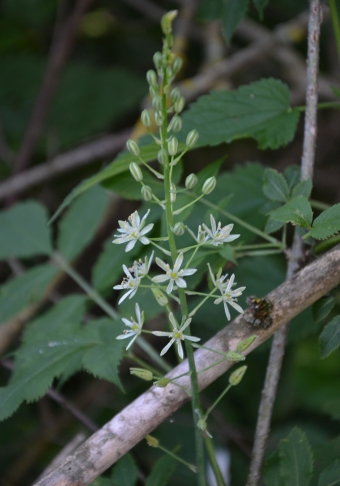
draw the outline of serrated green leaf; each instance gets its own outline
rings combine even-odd
[[[124,198],[130,200],[142,200],[141,189],[141,184],[134,179],[129,171],[117,175],[103,182],[102,185],[107,189],[113,192],[118,194]],[[162,197],[162,194],[164,194],[164,189],[163,182],[157,179],[150,174],[148,170],[141,167],[143,174],[143,183],[149,186],[154,194],[158,197]]]
[[[335,297],[331,296],[329,297],[323,297],[313,304],[312,308],[313,316],[316,322],[319,322],[326,318],[327,316],[333,308],[336,302],[336,301]]]
[[[281,441],[279,447],[279,453],[281,460],[280,471],[284,486],[309,486],[310,481],[313,470],[313,456],[311,448],[306,435],[298,428],[294,428],[287,438]]]
[[[320,347],[320,357],[324,358],[330,355],[333,351],[339,347],[340,343],[340,314],[331,320],[325,327],[321,334],[319,339]]]
[[[93,238],[98,227],[101,221],[107,206],[108,198],[107,192],[99,186],[95,186],[85,193],[80,196],[71,206],[60,222],[57,246],[60,252],[66,260],[71,260],[80,254]]]
[[[340,231],[340,202],[324,211],[314,220],[312,229],[308,234],[308,236],[311,236],[316,239],[325,239],[330,237],[336,234]]]
[[[270,218],[269,218],[266,223],[265,228],[265,232],[268,234],[274,233],[275,232],[282,228],[284,225],[284,223],[282,222],[276,221]]]
[[[172,475],[176,467],[176,460],[170,456],[166,455],[158,460],[153,467],[150,474],[146,480],[145,486],[167,486]]]
[[[15,258],[25,258],[40,255],[50,255],[53,250],[51,242],[50,229],[47,224],[48,221],[46,208],[39,203],[32,201],[19,203],[9,209],[0,212],[0,259]]]
[[[289,191],[287,183],[283,175],[278,172],[277,170],[273,169],[266,169],[264,173],[264,177],[263,190],[264,193],[270,200],[275,201],[282,202],[284,203],[288,201]]]
[[[294,135],[299,116],[298,110],[290,107],[290,96],[288,87],[279,80],[270,78],[261,80],[239,88],[233,91],[214,91],[207,95],[200,97],[198,101],[190,105],[189,110],[183,114],[183,128],[178,137],[184,141],[187,133],[194,127],[198,130],[200,136],[198,146],[215,145],[225,142],[229,143],[236,139],[252,137],[257,140],[261,149],[270,148],[274,149],[287,144],[291,141]]]
[[[58,274],[58,269],[52,265],[46,265],[34,266],[32,269],[27,270],[24,274],[9,281],[7,283],[0,287],[0,324],[3,324],[20,312],[28,306],[37,303],[42,297],[44,293],[53,279]]]
[[[138,469],[131,455],[132,454],[125,454],[117,463],[114,467],[111,476],[112,486],[135,486],[138,478]]]
[[[263,479],[265,486],[284,486],[282,479],[280,475],[280,459],[278,451],[275,451],[265,462],[263,472]]]
[[[270,212],[270,217],[275,220],[285,223],[290,222],[295,225],[297,224],[303,228],[308,228],[311,226],[313,214],[310,203],[309,203],[308,199],[302,196],[297,196],[281,207],[277,209]]]
[[[334,462],[326,469],[321,473],[319,479],[318,486],[339,486],[340,484],[340,461],[338,459]]]
[[[291,191],[294,186],[298,183],[299,183],[300,179],[301,169],[299,165],[294,164],[290,166],[289,166],[285,169],[283,173],[288,185],[289,191]]]
[[[307,198],[309,198],[311,193],[312,187],[312,183],[311,179],[307,179],[309,180],[302,181],[293,187],[293,189],[291,193],[291,197],[293,198],[297,196],[303,196]]]
[[[228,44],[236,28],[245,16],[248,8],[249,0],[224,0],[222,8],[221,16],[222,22],[222,32]]]

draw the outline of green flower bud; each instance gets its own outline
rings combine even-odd
[[[214,189],[216,185],[216,179],[214,176],[209,178],[204,182],[202,189],[202,193],[206,195],[210,194]]]
[[[178,236],[182,236],[183,235],[185,231],[185,227],[183,223],[181,222],[177,222],[174,226],[172,230],[174,234]]]
[[[165,149],[161,149],[158,153],[157,158],[160,164],[165,165],[168,161],[168,155],[166,150]]]
[[[198,180],[197,176],[193,173],[192,173],[186,177],[185,182],[185,186],[187,189],[191,189],[195,187],[198,181]]]
[[[174,73],[171,67],[169,66],[167,66],[166,71],[167,76],[169,80],[174,76]]]
[[[160,112],[162,109],[162,100],[161,96],[157,95],[153,98],[152,103],[153,107],[155,111],[156,112]]]
[[[154,437],[150,435],[147,435],[145,438],[147,442],[147,444],[151,447],[157,448],[159,445],[159,440]]]
[[[157,70],[160,70],[162,68],[163,58],[161,52],[156,52],[153,57],[153,61],[155,66]]]
[[[171,183],[170,188],[170,199],[171,203],[174,203],[176,200],[176,187],[174,183]]]
[[[182,96],[179,100],[174,103],[174,108],[176,113],[180,113],[184,108],[185,104],[185,101],[183,97]]]
[[[155,87],[155,88],[158,87],[158,81],[156,73],[154,70],[149,70],[148,72],[147,70],[146,77],[148,82],[150,86]]]
[[[161,126],[162,126],[164,119],[163,115],[161,111],[155,113],[155,121],[156,125],[160,127]]]
[[[166,35],[171,34],[172,32],[172,23],[175,18],[177,15],[178,11],[177,10],[174,10],[170,11],[162,17],[161,21],[161,25],[163,33]]]
[[[168,299],[164,293],[159,289],[157,288],[153,288],[151,289],[155,298],[157,302],[160,306],[164,306],[168,304]]]
[[[151,87],[150,85],[149,90],[150,95],[152,98],[158,95],[159,94],[159,90],[152,86]]]
[[[192,147],[195,145],[198,139],[199,135],[197,131],[197,130],[193,129],[195,130],[190,131],[187,136],[186,139],[186,145],[191,148]]]
[[[144,368],[136,368],[132,367],[131,369],[130,367],[130,374],[131,374],[146,381],[150,381],[153,379],[153,375],[151,371],[143,369]]]
[[[175,88],[171,91],[170,98],[172,103],[174,103],[178,101],[178,100],[182,98],[181,92],[180,92],[179,88]]]
[[[170,382],[171,381],[167,378],[164,377],[158,380],[153,383],[155,387],[156,386],[161,388],[165,388]]]
[[[140,150],[137,143],[134,140],[130,139],[129,139],[126,144],[128,150],[131,154],[135,156],[139,156],[140,152]]]
[[[173,62],[172,66],[174,73],[175,73],[179,72],[182,67],[183,63],[182,59],[178,57],[176,57]]]
[[[197,426],[200,430],[205,431],[206,431],[207,425],[206,421],[203,419],[199,419],[197,423]]]
[[[250,347],[255,340],[256,340],[258,336],[257,335],[253,335],[246,338],[239,343],[237,347],[236,351],[240,352],[244,351]]]
[[[169,141],[168,144],[168,151],[171,156],[175,156],[177,152],[178,148],[178,141],[176,137],[172,136]]]
[[[141,194],[143,198],[145,201],[149,201],[152,200],[152,191],[150,186],[146,185],[143,185],[141,189]]]
[[[245,365],[237,369],[230,375],[229,379],[229,383],[233,386],[234,386],[238,385],[241,381],[247,369],[247,366]]]
[[[142,181],[143,179],[143,174],[141,169],[137,163],[136,162],[132,162],[129,166],[129,169],[134,179],[138,182]]]
[[[142,123],[145,127],[149,127],[151,126],[152,120],[151,114],[148,109],[144,109],[141,114],[141,119]]]
[[[228,361],[233,362],[244,361],[245,359],[246,358],[242,355],[236,352],[234,352],[230,351],[226,353],[226,357]]]
[[[171,121],[168,127],[168,131],[173,130],[174,132],[178,132],[181,130],[182,126],[182,121],[180,117],[178,116],[174,116]]]

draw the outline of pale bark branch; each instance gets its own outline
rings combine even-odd
[[[36,483],[36,486],[83,486],[90,483],[185,403],[190,399],[183,389],[169,384],[166,388],[157,388],[153,386],[134,401],[91,437],[71,455],[55,470]],[[273,304],[272,318],[274,324],[268,329],[253,329],[243,320],[241,315],[207,342],[207,346],[221,352],[235,350],[240,341],[256,332],[258,338],[246,352],[248,354],[265,341],[276,331],[301,312],[335,287],[340,284],[340,245],[313,263],[304,268],[290,280],[286,281],[267,296]],[[202,390],[228,370],[234,364],[226,361],[199,374],[199,386]],[[220,357],[214,353],[201,349],[195,352],[196,369],[202,370],[216,363]],[[188,371],[187,359],[166,376],[173,378]],[[179,384],[190,390],[190,379],[186,376],[177,380]]]

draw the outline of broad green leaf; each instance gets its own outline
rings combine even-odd
[[[276,221],[270,218],[269,218],[266,223],[265,228],[265,232],[268,234],[274,233],[275,232],[282,228],[284,225],[284,223],[282,222]]]
[[[312,183],[311,179],[307,179],[309,180],[302,181],[295,186],[292,191],[291,196],[293,198],[297,196],[305,196],[303,197],[309,198],[311,193],[312,187]]]
[[[53,279],[57,275],[58,270],[55,266],[46,264],[33,267],[20,276],[9,281],[0,287],[0,323],[3,324],[30,305],[34,304],[40,301],[46,290]]]
[[[166,455],[158,460],[153,467],[150,474],[146,480],[145,486],[167,486],[176,466],[176,460],[170,456]]]
[[[265,462],[263,472],[263,479],[265,486],[284,486],[282,479],[280,475],[280,459],[279,454],[277,449]]]
[[[225,244],[219,251],[219,253],[227,262],[231,262],[237,265],[237,262],[235,258],[235,252],[233,246],[229,244]]]
[[[312,308],[313,314],[313,316],[316,322],[319,322],[323,320],[328,315],[335,305],[336,301],[335,297],[331,296],[329,297],[323,297],[313,304]]]
[[[227,42],[229,43],[234,32],[236,28],[245,16],[248,8],[249,0],[224,0],[221,14],[222,24],[222,28],[223,34]]]
[[[300,166],[299,166],[295,164],[288,166],[284,171],[284,176],[287,182],[289,189],[289,191],[291,191],[295,185],[299,183],[300,179],[301,170]]]
[[[294,225],[298,225],[304,228],[308,228],[311,226],[313,214],[309,201],[305,197],[301,196],[297,196],[281,207],[277,209],[270,212],[270,217],[275,220],[285,223],[290,222]]]
[[[0,212],[0,259],[15,258],[25,258],[40,255],[50,255],[53,250],[51,242],[50,229],[47,224],[48,221],[46,208],[34,201],[26,201],[28,202],[19,203],[9,209]]]
[[[339,347],[340,343],[340,314],[331,320],[325,327],[321,334],[319,339],[320,347],[320,357],[324,358],[330,355],[333,351]]]
[[[264,177],[263,192],[270,200],[275,201],[282,202],[284,203],[288,201],[289,195],[289,189],[286,181],[283,175],[278,172],[277,170],[273,169],[266,169],[264,173]]]
[[[57,245],[58,249],[67,260],[71,260],[80,254],[92,239],[101,221],[107,207],[108,197],[106,190],[97,185],[79,197],[72,205],[62,219],[59,225],[59,231]]]
[[[287,438],[280,442],[279,453],[281,460],[280,471],[284,486],[309,486],[310,481],[313,470],[313,456],[311,448],[306,436],[299,428],[294,428]]]
[[[336,234],[340,231],[340,202],[324,211],[314,220],[312,230],[305,236],[311,236],[316,239],[325,239],[330,237]]]
[[[102,185],[107,189],[121,196],[125,199],[132,200],[142,200],[141,189],[142,188],[141,184],[134,179],[129,171],[117,175],[103,182]],[[164,199],[164,190],[163,181],[159,180],[152,176],[148,170],[142,166],[141,168],[143,172],[143,183],[151,188],[152,192],[156,197]]]
[[[138,469],[130,453],[123,456],[117,463],[114,467],[111,476],[111,486],[135,486],[138,478]]]
[[[339,486],[340,484],[340,461],[338,460],[337,460],[333,463],[326,469],[321,473],[319,479],[318,486]]]
[[[179,136],[182,141],[187,134],[194,126],[198,131],[200,136],[198,144],[202,146],[209,145],[216,145],[224,142],[228,143],[236,139],[251,137],[257,140],[261,149],[270,148],[274,149],[289,143],[293,138],[299,117],[298,109],[290,107],[290,96],[288,87],[279,80],[270,78],[261,80],[239,88],[233,91],[214,91],[207,95],[200,97],[196,102],[191,104],[188,111],[183,114],[183,129]]]

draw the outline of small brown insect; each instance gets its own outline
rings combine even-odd
[[[273,308],[273,305],[271,301],[265,298],[258,298],[254,296],[251,296],[246,299],[246,301],[249,307],[243,314],[242,317],[250,326],[256,328],[261,327],[265,329],[269,328],[272,324],[272,318],[270,314]]]

